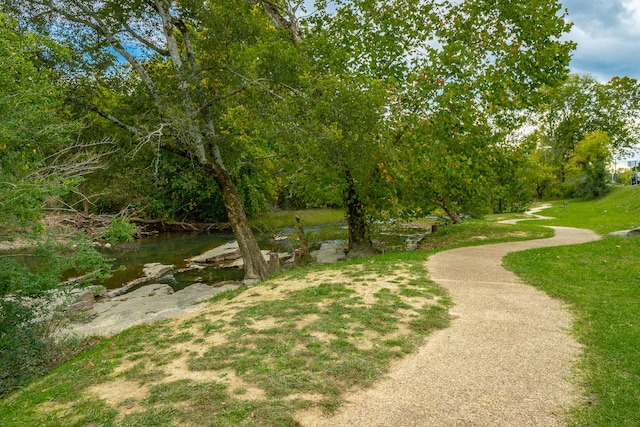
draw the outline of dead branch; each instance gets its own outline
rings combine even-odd
[[[149,226],[154,229],[161,231],[186,231],[203,232],[227,230],[230,229],[230,225],[226,223],[191,223],[179,221],[167,221],[163,219],[146,219],[134,217],[129,219],[129,221],[136,224],[140,224],[144,226]]]

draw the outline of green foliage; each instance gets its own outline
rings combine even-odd
[[[436,44],[429,44],[416,60],[402,92],[392,105],[395,119],[393,134],[400,152],[402,176],[409,189],[403,193],[403,205],[421,207],[423,212],[440,205],[457,223],[460,213],[481,214],[490,210],[520,210],[531,201],[531,190],[528,186],[514,187],[510,184],[526,174],[526,169],[520,153],[513,152],[505,141],[508,135],[521,126],[526,116],[523,111],[532,110],[541,99],[540,89],[545,85],[555,86],[565,76],[573,43],[561,42],[561,37],[569,28],[560,11],[560,5],[553,1],[522,2],[517,6],[479,1],[467,1],[436,9],[436,19],[430,21]]]
[[[60,289],[60,283],[66,275],[87,273],[74,284],[81,286],[108,276],[109,263],[90,246],[90,240],[79,235],[71,243],[61,243],[51,240],[40,243],[33,254],[38,261],[37,265],[28,268],[11,257],[0,254],[0,395],[8,393],[42,375],[79,352],[82,347],[75,341],[62,339],[54,334],[56,325],[52,320],[52,303],[55,298],[64,295],[64,289]]]
[[[610,82],[603,83],[588,75],[570,75],[563,84],[555,88],[547,88],[544,93],[545,97],[533,123],[538,129],[530,138],[536,147],[531,156],[535,173],[534,177],[537,187],[538,198],[555,198],[559,196],[571,196],[575,197],[596,196],[606,190],[605,186],[606,175],[602,162],[606,162],[611,155],[619,155],[628,151],[636,142],[640,133],[640,127],[636,119],[640,108],[640,85],[637,80],[626,77],[614,77]],[[596,135],[596,131],[601,135],[606,134],[608,141],[596,144],[590,135]],[[592,162],[592,166],[586,167],[588,162]]]
[[[578,198],[591,197],[595,198],[604,195],[609,190],[608,185],[608,176],[607,167],[610,162],[612,157],[610,149],[611,144],[608,136],[605,132],[597,131],[587,135],[582,141],[576,144],[572,153],[568,160],[566,170],[566,176],[567,184],[570,188],[572,197]]]
[[[45,39],[40,39],[30,33],[21,34],[17,28],[17,24],[0,12],[0,118],[0,184],[0,238],[7,238],[9,234],[27,228],[38,230],[41,206],[46,197],[63,194],[76,184],[78,180],[64,180],[54,176],[44,179],[37,173],[44,159],[69,141],[68,137],[77,127],[76,123],[67,121],[62,118],[63,109],[60,100],[60,88],[56,86],[51,74],[42,69],[44,57],[57,55],[61,51],[60,47]]]
[[[128,216],[125,215],[121,216],[114,216],[111,218],[111,222],[105,231],[100,237],[105,240],[113,246],[114,246],[121,242],[129,242],[134,240],[134,236],[137,232],[136,226],[130,222]]]
[[[0,253],[0,395],[8,393],[49,370],[74,352],[54,335],[48,321],[52,312],[48,304],[53,294],[48,291],[56,289],[67,274],[86,274],[78,283],[80,286],[105,276],[108,269],[107,261],[90,246],[90,240],[82,235],[65,237],[65,244],[54,237],[43,233],[42,206],[47,198],[61,196],[76,188],[80,181],[80,175],[73,172],[74,163],[51,165],[51,157],[64,157],[62,151],[68,147],[79,124],[68,120],[61,100],[63,91],[56,83],[55,75],[46,69],[46,62],[65,52],[60,46],[47,39],[28,32],[20,32],[15,22],[0,14],[0,114],[3,118],[0,125],[0,240],[21,238],[37,246],[32,254],[37,263],[30,267],[18,263],[11,254]]]

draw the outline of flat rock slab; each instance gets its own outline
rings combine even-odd
[[[176,267],[173,265],[164,265],[160,263],[148,263],[143,266],[144,277],[136,279],[125,284],[119,288],[112,290],[107,293],[107,297],[116,297],[125,293],[129,290],[143,283],[145,283],[162,278],[171,272]]]
[[[143,265],[143,272],[145,276],[150,279],[154,279],[163,277],[174,269],[175,265],[164,265],[160,263],[148,263]]]
[[[237,241],[233,241],[206,251],[199,255],[185,260],[189,263],[189,268],[201,268],[201,264],[213,264],[217,267],[224,268],[236,268],[240,269],[244,268],[244,261],[241,255]],[[261,250],[261,254],[268,263],[272,252],[268,250]],[[289,259],[293,256],[287,253],[278,253],[278,256],[281,261]]]
[[[231,260],[235,260],[241,257],[239,247],[236,240],[206,251],[199,255],[186,260],[193,263],[219,263]]]
[[[176,292],[169,286],[164,284],[152,284],[144,286],[129,293],[97,302],[93,305],[96,315],[90,322],[74,324],[67,331],[74,335],[85,336],[97,335],[102,336],[108,336],[113,335],[133,326],[183,315],[201,309],[204,305],[203,301],[219,293],[235,289],[240,285],[236,281],[217,287],[212,287],[205,284],[197,283]]]
[[[346,256],[343,250],[343,244],[322,243],[320,249],[311,252],[311,256],[316,259],[316,262],[320,264],[335,263],[344,260]]]

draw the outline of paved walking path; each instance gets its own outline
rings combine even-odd
[[[583,243],[599,238],[593,231],[553,226],[556,234],[554,238],[456,249],[432,255],[426,264],[430,277],[449,292],[454,304],[450,312],[453,319],[450,327],[430,335],[418,352],[398,362],[386,378],[372,388],[349,396],[349,401],[335,417],[300,421],[306,426],[366,426],[403,427],[414,426],[551,426],[561,424],[562,408],[570,405],[580,396],[571,380],[573,363],[580,354],[580,346],[569,333],[572,322],[571,316],[561,302],[530,286],[523,285],[515,275],[501,267],[502,257],[508,253],[533,248]]]

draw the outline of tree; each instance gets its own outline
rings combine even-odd
[[[539,129],[536,134],[538,149],[544,151],[543,157],[549,165],[558,171],[557,179],[563,183],[565,179],[565,167],[577,144],[589,134],[598,131],[606,132],[609,136],[613,154],[622,154],[636,144],[640,133],[640,124],[636,121],[640,108],[640,86],[636,80],[628,77],[614,77],[609,82],[603,83],[588,75],[570,75],[563,84],[555,88],[547,88],[544,93],[545,97],[535,118],[534,124]]]
[[[88,89],[78,91],[75,99],[91,110],[128,131],[142,142],[155,141],[163,149],[185,158],[202,168],[219,186],[229,221],[237,239],[244,262],[246,281],[262,278],[268,274],[268,268],[249,226],[238,189],[226,165],[237,146],[242,150],[245,146],[235,133],[225,134],[218,127],[223,117],[238,106],[248,106],[243,101],[261,91],[274,99],[292,88],[279,78],[287,76],[277,67],[287,68],[291,64],[289,56],[299,39],[294,10],[270,1],[244,1],[224,0],[213,3],[170,0],[82,2],[70,0],[33,0],[23,1],[3,0],[2,4],[41,33],[50,32],[70,45],[81,70],[76,80]],[[111,107],[96,96],[88,100],[81,96],[88,93],[98,94],[109,89],[108,83],[131,73],[135,74],[136,79],[125,79],[134,86],[126,88],[139,95],[138,88],[143,88],[146,95],[144,110],[138,111],[131,122],[124,122]]]
[[[382,2],[357,0],[334,2],[334,10],[324,9],[316,2],[320,10],[308,19],[300,22],[301,34],[298,48],[307,60],[299,96],[293,99],[289,121],[283,127],[289,135],[281,135],[289,141],[288,157],[292,172],[292,183],[298,199],[318,204],[327,203],[344,208],[348,227],[350,256],[369,255],[375,253],[371,239],[371,226],[374,218],[393,207],[396,198],[390,171],[389,142],[385,136],[387,107],[398,82],[404,78],[410,65],[406,58],[422,45],[424,24],[433,6],[429,3],[416,2],[412,0],[395,0]]]
[[[37,316],[46,317],[48,310],[41,305],[53,289],[59,289],[63,276],[70,271],[86,273],[85,279],[76,283],[80,286],[107,275],[108,263],[91,245],[86,236],[65,236],[65,242],[60,242],[44,233],[41,221],[43,204],[48,197],[59,196],[75,189],[82,176],[100,166],[101,155],[88,149],[103,144],[85,143],[75,140],[79,123],[68,120],[63,102],[63,93],[55,81],[55,76],[48,72],[45,62],[52,57],[64,54],[64,50],[55,43],[31,33],[20,33],[15,22],[0,13],[0,155],[0,242],[18,237],[29,240],[36,248],[34,254],[40,261],[40,271],[33,271],[18,262],[9,254],[0,254],[0,396],[22,385],[51,367],[50,351],[53,340],[48,340],[46,322]]]
[[[323,79],[314,79],[309,96],[301,100],[300,108],[306,123],[305,132],[298,131],[298,141],[290,147],[291,158],[297,159],[290,164],[295,168],[293,174],[299,198],[315,204],[320,203],[343,207],[348,227],[348,251],[350,256],[362,256],[375,254],[371,238],[371,222],[375,212],[388,207],[395,197],[389,185],[391,178],[387,165],[388,155],[384,138],[384,105],[386,101],[386,88],[372,84],[370,80],[353,78],[345,81],[339,77],[330,76]]]
[[[570,188],[572,196],[577,198],[586,197],[598,197],[607,193],[608,189],[608,175],[606,170],[607,166],[611,160],[611,142],[606,132],[597,131],[589,134],[581,141],[577,143],[568,160],[567,165],[567,183]]]
[[[491,206],[498,178],[504,180],[505,173],[495,174],[496,159],[508,159],[509,145],[502,145],[509,135],[523,124],[528,112],[541,100],[540,87],[558,85],[566,74],[573,43],[561,41],[561,37],[569,28],[557,2],[545,0],[517,4],[479,0],[451,3],[437,11],[433,33],[433,41],[415,61],[415,66],[393,107],[397,122],[394,126],[399,147],[408,154],[403,157],[406,173],[420,190],[412,193],[430,199],[425,205],[440,205],[456,223],[460,220],[460,212],[472,212]],[[411,196],[404,204],[413,203]]]

